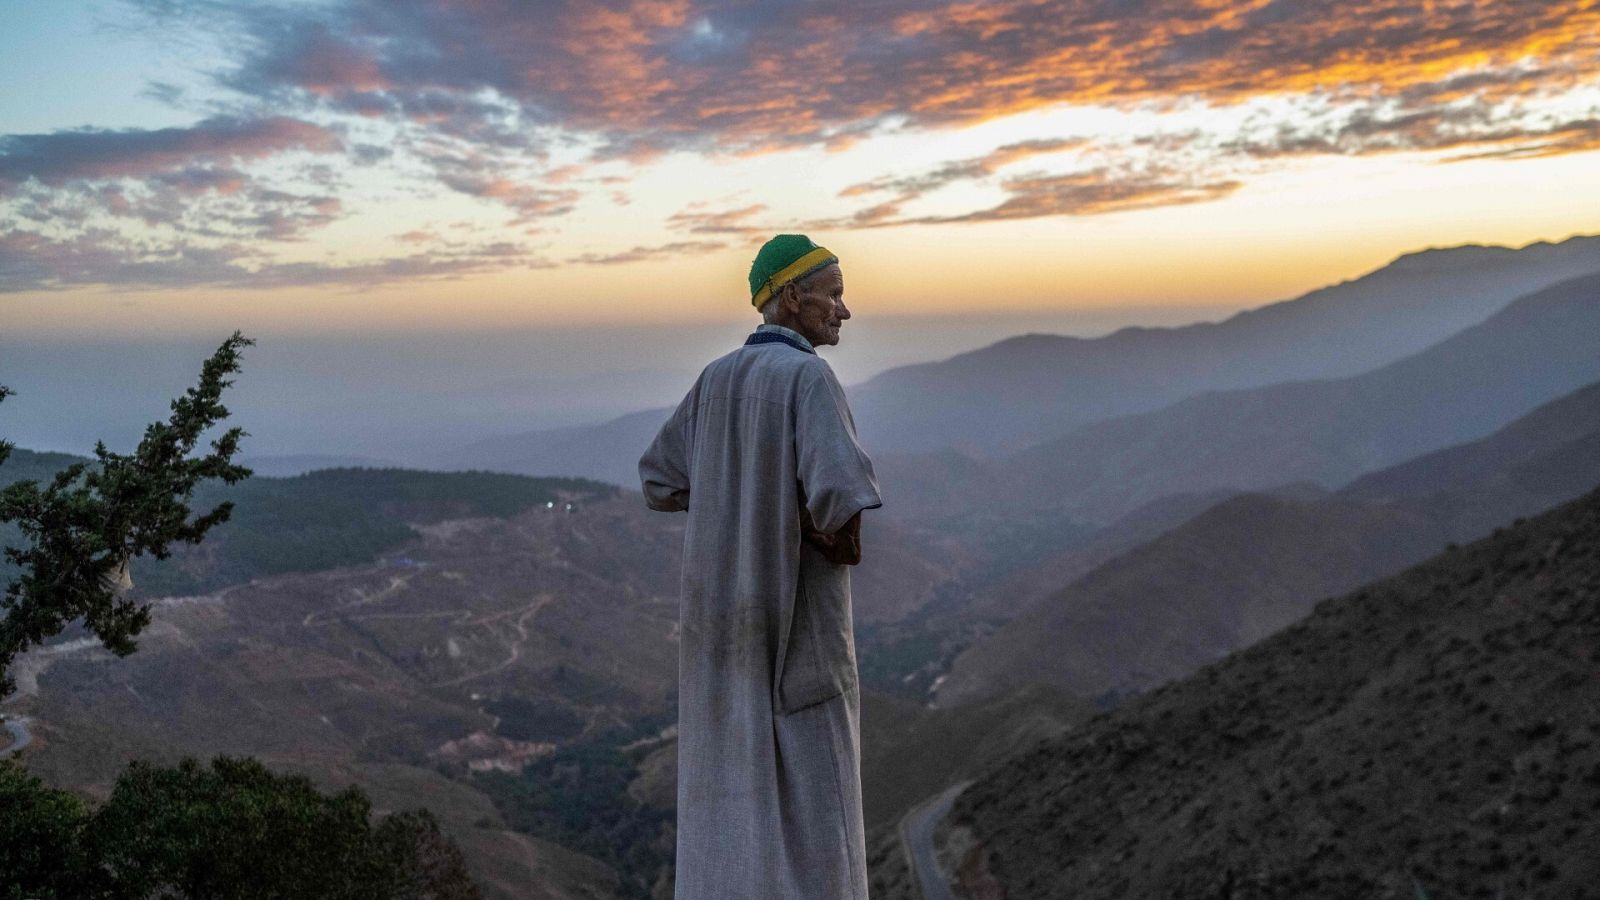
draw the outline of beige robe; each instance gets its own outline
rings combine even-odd
[[[843,900],[868,898],[859,768],[859,694],[851,619],[849,567],[832,564],[800,537],[799,505],[803,500],[818,529],[835,532],[860,510],[882,505],[870,460],[859,444],[843,391],[828,364],[798,344],[769,337],[720,358],[707,366],[640,461],[641,486],[651,509],[689,512],[684,544],[680,622],[678,815],[675,896],[680,900]]]

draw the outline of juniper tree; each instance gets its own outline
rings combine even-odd
[[[0,522],[13,522],[28,540],[28,546],[4,548],[6,557],[22,571],[0,599],[0,698],[16,689],[10,668],[17,655],[57,634],[77,619],[111,652],[124,657],[136,649],[135,639],[150,621],[150,608],[127,595],[129,559],[146,554],[166,560],[173,542],[199,544],[208,530],[230,518],[231,500],[191,520],[188,502],[199,481],[215,478],[231,484],[251,475],[251,470],[230,461],[246,431],[234,426],[210,443],[211,452],[189,459],[204,432],[230,414],[220,400],[223,390],[234,382],[224,377],[239,370],[238,350],[255,342],[235,331],[203,365],[199,384],[171,403],[171,417],[150,424],[133,454],[112,453],[97,440],[94,462],[73,463],[55,474],[46,484],[23,480],[0,489]],[[0,465],[14,446],[0,440]],[[14,392],[0,385],[0,401]]]

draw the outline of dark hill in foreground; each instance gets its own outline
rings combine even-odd
[[[1035,741],[1059,735],[1088,717],[1094,709],[1087,703],[1047,686],[1032,686],[995,700],[948,709],[931,708],[905,699],[869,689],[862,692],[862,769],[864,814],[867,827],[893,826],[914,805],[952,784],[980,773]]]
[[[1010,898],[1211,897],[1420,897],[1524,897],[1600,897],[1600,679],[1600,491],[1317,608],[1308,619],[1181,682],[1172,683],[1000,767],[960,797],[942,831],[943,845],[960,855],[962,879],[981,896]]]

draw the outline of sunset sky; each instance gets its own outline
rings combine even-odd
[[[857,313],[883,315],[1253,305],[1366,272],[1405,250],[1467,242],[1521,243],[1600,231],[1600,12],[1595,0],[1250,0],[1033,0],[708,3],[685,0],[436,3],[4,0],[0,73],[0,330],[21,334],[403,331],[721,320],[748,315],[744,277],[755,246],[774,231],[803,230],[840,254]]]

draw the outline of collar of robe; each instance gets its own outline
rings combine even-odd
[[[747,338],[745,345],[754,345],[772,343],[782,343],[801,351],[815,355],[815,350],[806,347],[798,341],[786,335],[773,331],[762,331],[754,333]]]

